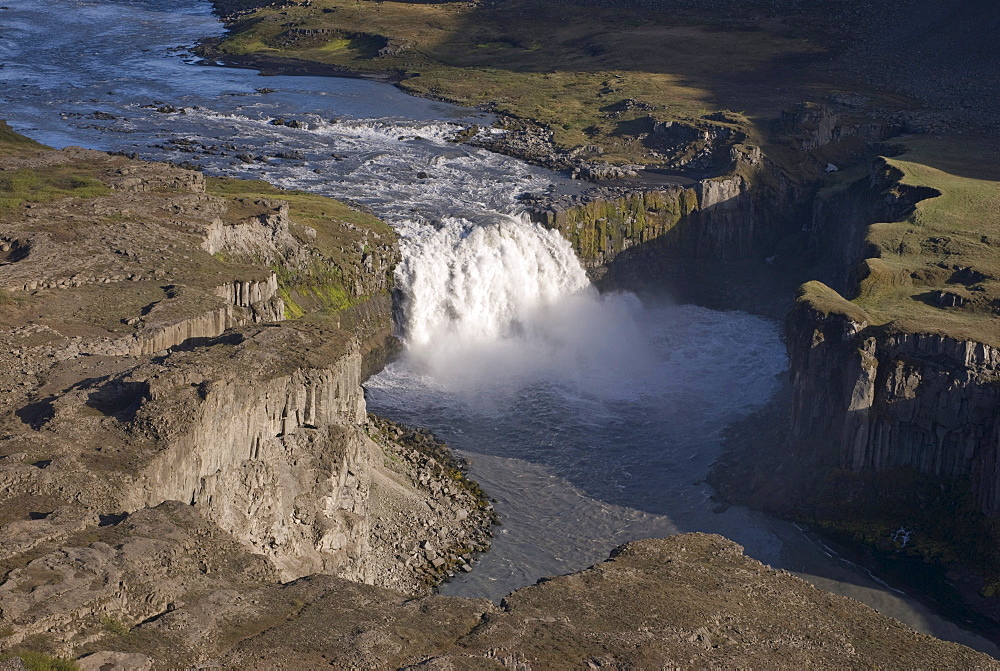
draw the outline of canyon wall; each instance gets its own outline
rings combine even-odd
[[[774,264],[776,245],[798,232],[803,218],[808,216],[808,197],[815,187],[790,176],[788,172],[763,157],[758,147],[738,145],[731,148],[733,172],[726,176],[654,188],[600,187],[582,197],[561,198],[553,201],[529,202],[532,220],[559,231],[572,245],[591,278],[601,290],[627,290],[670,295],[678,300],[720,309],[744,309],[778,318],[790,302],[774,301],[774,295],[791,296],[795,285]]]
[[[806,283],[785,322],[792,392],[790,444],[798,458],[857,473],[910,470],[944,482],[968,482],[977,507],[988,516],[999,512],[1000,473],[997,469],[1000,360],[996,347],[967,334],[976,332],[963,326],[955,304],[935,303],[939,310],[951,310],[952,327],[921,323],[919,318],[897,321],[875,320],[858,305],[844,299],[893,291],[903,292],[895,300],[903,314],[923,283],[932,289],[942,282],[968,284],[984,281],[985,275],[963,266],[958,255],[941,260],[904,251],[903,247],[887,249],[869,239],[871,224],[908,221],[920,201],[942,195],[936,189],[904,183],[902,171],[881,158],[873,161],[868,171],[842,177],[817,193],[808,230],[807,253],[815,262],[814,277],[823,281]],[[920,233],[916,224],[910,226],[924,247],[934,240],[934,232]],[[970,311],[965,318],[972,324],[980,317]],[[948,284],[936,294],[948,296]]]
[[[674,255],[701,258],[719,258],[744,256],[752,253],[756,243],[770,232],[763,229],[751,178],[737,174],[727,177],[703,180],[689,186],[671,185],[656,189],[599,193],[581,202],[561,202],[531,210],[532,219],[549,228],[556,229],[569,241],[585,266],[594,269],[611,264],[620,254],[639,247],[655,244],[660,252],[668,251]],[[755,169],[761,163],[759,150],[754,149],[745,165]]]
[[[791,446],[802,455],[828,468],[858,472],[908,468],[933,477],[967,480],[980,510],[991,515],[1000,512],[1000,441],[1000,350],[986,344],[930,333],[910,333],[869,326],[865,314],[821,285],[807,285],[786,323],[792,389]]]
[[[866,224],[892,217],[897,199],[885,198],[880,189],[862,185],[860,191],[872,198],[864,204],[854,197],[850,211],[837,210],[834,201],[827,202],[819,188],[828,178],[827,170],[838,171],[827,159],[857,163],[860,155],[871,156],[873,147],[904,130],[918,132],[919,124],[908,116],[882,119],[858,118],[841,105],[803,105],[782,114],[779,125],[781,141],[791,150],[780,165],[765,155],[760,147],[742,142],[729,145],[724,175],[694,180],[677,177],[677,184],[654,187],[600,187],[584,196],[537,202],[528,200],[531,219],[562,233],[594,276],[623,271],[619,266],[631,266],[628,272],[660,273],[670,270],[663,260],[724,260],[769,259],[778,244],[802,232],[809,220],[821,223],[804,243],[815,248],[835,244],[838,256],[859,254]],[[866,219],[846,227],[859,233],[845,239],[819,238],[831,227],[824,224],[831,220],[843,225],[845,219]],[[882,174],[872,177],[881,183],[893,182],[893,174]]]
[[[109,188],[93,199],[58,199],[0,211],[0,339],[0,552],[0,654],[20,648],[75,653],[90,642],[161,615],[196,597],[243,586],[281,583],[320,573],[415,594],[424,593],[451,571],[466,569],[488,547],[493,508],[448,450],[432,438],[367,415],[361,382],[392,343],[391,277],[399,252],[391,229],[370,215],[345,208],[327,219],[302,217],[270,187],[256,194],[252,183],[227,183],[231,193],[192,171],[84,150],[39,151],[5,159],[0,164],[25,171],[84,170]]]
[[[124,491],[118,507],[130,512],[176,499],[200,507],[206,517],[273,561],[285,581],[316,572],[333,573],[369,583],[374,579],[363,560],[368,548],[367,496],[375,452],[362,427],[367,421],[360,376],[362,360],[356,343],[349,343],[341,356],[317,367],[290,361],[286,371],[270,371],[265,367],[248,368],[255,382],[248,384],[244,375],[205,372],[210,364],[192,353],[184,363],[183,381],[175,374],[154,379],[132,420],[131,432],[153,423],[159,439],[159,451],[140,471],[134,485]],[[275,347],[289,360],[289,350],[309,346],[310,339],[266,330],[255,333],[239,346]],[[174,428],[169,420],[181,411],[182,423]],[[311,337],[337,338],[333,331]],[[195,367],[198,378],[186,383]],[[136,373],[140,379],[151,379],[142,370]]]
[[[670,287],[679,298],[716,306],[757,310],[768,287],[753,282],[772,271],[790,287],[807,280],[785,321],[792,403],[786,410],[790,428],[785,438],[788,472],[802,483],[840,471],[867,473],[906,469],[943,481],[969,483],[978,509],[991,516],[1000,511],[998,457],[1000,398],[997,350],[989,344],[916,325],[882,327],[851,301],[863,291],[910,287],[925,280],[920,267],[887,269],[878,257],[888,253],[869,240],[869,227],[875,223],[906,221],[920,201],[941,195],[936,189],[906,184],[901,171],[874,153],[900,151],[883,144],[900,132],[923,132],[918,117],[899,116],[878,120],[860,119],[825,106],[805,105],[781,116],[784,142],[801,164],[778,167],[757,150],[741,144],[733,148],[733,175],[640,192],[599,190],[588,200],[535,206],[532,218],[566,236],[593,276],[612,288],[634,288],[633,274],[678,278]],[[685,284],[710,283],[718,275],[735,301],[714,301],[709,292],[684,292]],[[956,271],[981,280],[981,275],[956,267]],[[778,291],[769,300],[780,301]]]

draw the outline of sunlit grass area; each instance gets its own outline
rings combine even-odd
[[[26,202],[39,203],[66,197],[89,198],[109,194],[109,189],[84,166],[74,165],[56,165],[30,169],[26,168],[0,173],[0,209],[7,209],[19,206]]]
[[[46,150],[45,146],[13,131],[4,120],[0,120],[0,156],[23,155]]]
[[[649,153],[642,143],[654,120],[678,120],[705,125],[705,115],[723,109],[734,109],[748,134],[755,135],[749,120],[776,115],[784,98],[771,86],[746,86],[745,81],[769,70],[780,71],[779,80],[795,74],[794,61],[821,56],[823,47],[808,40],[774,31],[741,28],[738,24],[705,27],[673,16],[652,20],[648,13],[588,8],[587,12],[570,11],[564,6],[533,0],[507,3],[490,9],[465,3],[356,2],[352,0],[318,0],[311,5],[264,9],[237,26],[220,48],[227,53],[279,55],[345,67],[360,72],[406,72],[403,89],[467,105],[490,104],[495,110],[549,125],[557,145],[565,149],[597,143],[611,162],[650,162]],[[389,47],[386,55],[378,56],[376,37]]]
[[[291,269],[279,263],[272,266],[278,278],[287,318],[300,318],[312,309],[335,311],[344,310],[365,297],[355,295],[352,285],[359,253],[364,254],[364,246],[371,240],[366,233],[372,232],[388,244],[396,239],[391,227],[373,215],[356,210],[341,202],[325,197],[298,191],[285,191],[265,182],[224,178],[207,178],[207,193],[231,199],[229,217],[239,218],[241,210],[248,216],[258,213],[260,200],[264,198],[276,198],[288,203],[293,234],[316,249],[323,256],[310,264]]]
[[[1000,175],[1000,149],[995,141],[968,136],[911,136],[903,141],[905,152],[895,158],[885,158],[888,165],[899,171],[901,188],[919,189],[923,198],[904,221],[872,224],[866,238],[877,255],[864,261],[866,266],[853,307],[836,306],[840,311],[863,309],[862,317],[875,324],[891,324],[903,330],[946,334],[958,338],[1000,345]],[[832,302],[812,282],[809,295],[818,305]]]

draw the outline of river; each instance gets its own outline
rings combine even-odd
[[[777,323],[753,316],[661,301],[644,302],[629,294],[600,295],[591,287],[566,241],[519,216],[517,196],[524,192],[578,192],[580,184],[522,162],[448,141],[460,128],[492,121],[485,113],[405,95],[389,85],[349,78],[261,77],[253,71],[198,65],[186,47],[223,29],[203,0],[7,0],[0,12],[0,114],[17,130],[54,147],[73,145],[138,153],[142,158],[189,162],[215,174],[257,179],[366,204],[401,232],[404,259],[396,276],[402,297],[399,329],[407,348],[402,357],[366,383],[369,409],[402,421],[430,428],[472,462],[472,474],[494,499],[501,521],[492,550],[479,559],[474,570],[442,586],[443,594],[496,598],[545,576],[578,570],[606,558],[612,548],[631,539],[692,531],[719,533],[744,545],[749,555],[835,592],[857,598],[914,628],[1000,656],[994,643],[960,628],[833,554],[793,525],[738,506],[716,513],[704,477],[719,452],[722,429],[763,405],[775,392],[786,361]]]

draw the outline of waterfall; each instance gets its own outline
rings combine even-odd
[[[495,223],[475,224],[463,218],[444,218],[439,227],[422,227],[401,239],[403,260],[396,270],[396,283],[402,294],[402,333],[407,344],[418,349],[445,341],[461,345],[483,344],[524,333],[537,313],[561,299],[588,288],[589,282],[570,246],[558,233],[517,217],[497,215]]]
[[[422,383],[464,393],[500,398],[534,383],[555,384],[617,396],[634,394],[636,381],[649,376],[649,345],[636,321],[643,309],[633,294],[600,295],[590,283],[570,244],[558,234],[522,217],[495,213],[478,216],[476,223],[460,217],[443,218],[436,226],[406,226],[400,242],[404,258],[396,270],[401,334],[407,346],[406,365],[391,368],[396,375],[404,368],[422,376]]]

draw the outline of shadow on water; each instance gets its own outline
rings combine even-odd
[[[419,362],[400,360],[367,384],[370,410],[410,423],[429,427],[472,462],[472,474],[494,498],[504,523],[491,552],[472,574],[444,591],[453,595],[498,597],[543,575],[569,572],[600,561],[613,546],[634,538],[689,532],[718,533],[743,545],[750,557],[793,572],[823,588],[858,599],[923,631],[998,655],[995,645],[961,629],[965,627],[994,636],[989,624],[949,606],[946,592],[921,602],[888,587],[863,568],[842,558],[795,526],[742,507],[719,508],[712,500],[713,490],[704,480],[721,450],[723,429],[766,403],[778,389],[786,358],[776,322],[743,313],[721,312],[663,301],[646,304],[614,322],[562,323],[567,330],[588,332],[574,342],[577,357],[520,343],[525,361],[512,361],[509,352],[502,352],[501,364],[493,368],[483,362],[493,353],[449,351],[465,374],[447,375],[454,388],[420,375]],[[597,337],[587,324],[607,328]],[[960,627],[939,618],[935,611],[955,620]]]
[[[582,512],[603,514],[600,541],[586,534],[573,538],[579,545],[561,553],[585,558],[583,565],[605,558],[611,546],[637,536],[695,530],[720,532],[753,549],[751,554],[778,566],[794,541],[776,537],[790,528],[741,508],[713,514],[709,487],[701,482],[718,451],[721,429],[765,402],[775,387],[774,376],[784,368],[784,355],[775,324],[749,315],[713,313],[702,308],[656,305],[613,313],[605,331],[595,331],[592,321],[563,316],[547,332],[577,343],[577,348],[549,347],[543,338],[531,342],[530,356],[508,351],[502,366],[487,367],[489,352],[471,350],[457,365],[477,373],[467,386],[441,393],[404,379],[402,387],[369,388],[372,408],[413,424],[431,427],[455,447],[473,456],[473,468],[488,467],[510,505],[525,503],[527,516],[552,520],[576,532],[592,522]],[[85,49],[52,45],[50,62],[41,40],[32,40],[26,28],[36,49],[15,61],[0,53],[8,64],[0,80],[17,81],[33,110],[21,118],[71,145],[87,137],[92,146],[131,142],[187,132],[176,116],[142,112],[133,105],[165,98],[173,104],[199,104],[247,94],[262,82],[244,73],[213,71],[211,82],[197,84],[188,70],[137,54],[123,39],[110,39],[120,52],[89,57],[104,47],[87,42]],[[353,104],[348,113],[373,116],[372,107],[429,119],[455,108],[410,98],[368,82],[350,82]],[[119,104],[133,126],[117,140],[109,132],[118,122],[71,127],[74,122],[53,124],[52,90],[72,90],[80,95],[57,103],[77,115]],[[289,82],[287,89],[253,101],[268,113],[284,106],[305,106],[304,113],[330,106],[324,96],[341,86],[333,81],[306,91]],[[222,117],[225,124],[241,123],[260,134],[261,142],[297,140],[293,132]],[[171,7],[137,2],[150,26],[170,17]],[[24,422],[45,421],[49,407],[44,402],[25,411]],[[112,412],[127,412],[129,394],[100,405]],[[18,79],[40,71],[38,62],[47,63],[47,74],[22,85]],[[304,169],[286,178],[289,183],[318,178]],[[216,119],[203,120],[199,131],[217,132]],[[67,79],[85,80],[89,88],[79,90],[67,85]],[[537,536],[510,542],[530,545],[550,540]],[[520,584],[532,583],[541,573],[523,572]],[[568,558],[558,570],[581,568]],[[273,77],[263,82],[282,87],[285,80]],[[488,394],[472,383],[479,381],[492,386]],[[203,11],[186,2],[197,17],[205,18]],[[162,44],[177,44],[177,38],[168,34]],[[479,168],[471,169],[479,182],[485,181]],[[792,567],[796,557],[785,557],[785,564]],[[855,575],[838,580],[863,582]],[[73,68],[93,67],[89,75]]]

